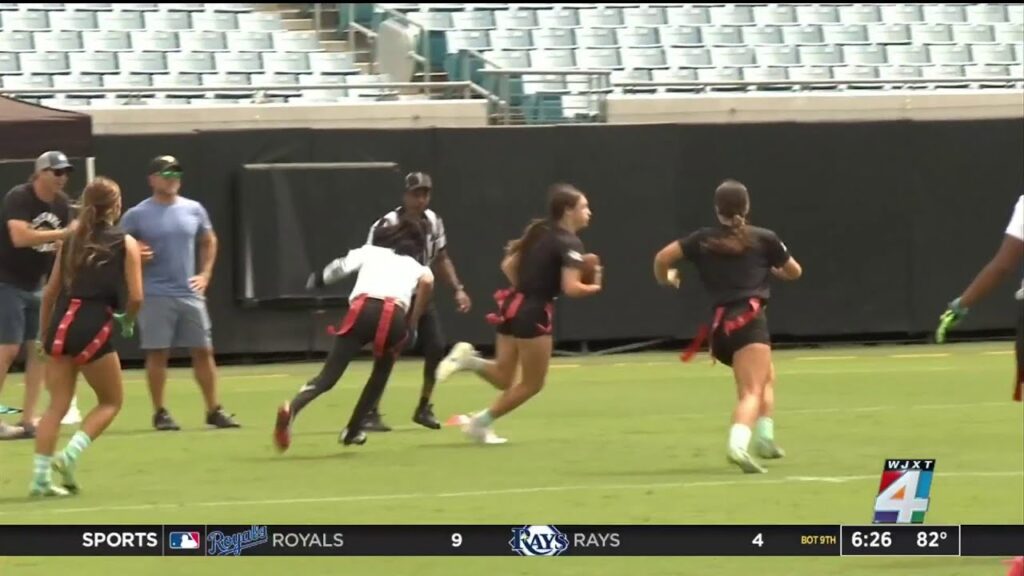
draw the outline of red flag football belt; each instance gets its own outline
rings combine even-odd
[[[56,357],[63,355],[68,330],[82,304],[81,299],[71,299],[67,310],[61,320],[56,331],[51,351],[51,356]],[[87,363],[108,340],[112,329],[112,319],[109,319],[102,327],[86,347],[72,359],[74,363],[80,365]],[[107,313],[112,314],[111,308],[107,307]]]
[[[499,311],[487,314],[486,320],[489,324],[497,326],[513,319],[517,315],[525,297],[523,293],[517,291],[512,287],[495,291],[494,298]],[[550,334],[552,329],[553,311],[553,306],[550,302],[545,305],[545,312],[547,316],[547,325],[537,324],[537,327],[545,334]]]
[[[689,362],[698,352],[707,338],[720,327],[724,328],[725,334],[728,335],[735,331],[740,329],[756,318],[763,306],[761,299],[757,298],[751,298],[747,301],[751,309],[733,318],[723,321],[725,306],[720,306],[715,309],[713,321],[710,327],[706,324],[701,325],[695,338],[681,354],[680,359],[684,362]]]
[[[386,343],[396,306],[396,300],[390,297],[383,299],[384,304],[376,330],[373,345],[374,357],[379,358],[383,356],[387,350]],[[359,316],[367,298],[367,294],[361,294],[351,302],[349,309],[339,327],[329,326],[326,331],[333,336],[342,336],[350,332]],[[407,337],[403,337],[402,341],[395,346],[395,353],[400,350]]]

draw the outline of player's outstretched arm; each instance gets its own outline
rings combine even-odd
[[[946,332],[967,316],[971,307],[986,296],[1009,274],[1016,270],[1024,258],[1024,241],[1014,236],[1007,234],[994,257],[986,264],[967,288],[961,295],[950,302],[946,309],[940,317],[940,322],[935,335],[936,343],[944,343],[946,339]]]
[[[655,257],[654,262],[654,275],[657,282],[661,285],[679,288],[681,280],[678,270],[671,268],[673,265],[684,257],[683,249],[678,241],[673,241],[658,252]]]

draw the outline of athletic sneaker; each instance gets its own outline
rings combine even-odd
[[[756,462],[746,450],[738,449],[730,449],[727,454],[728,461],[736,465],[745,473],[765,473],[766,469]]]
[[[74,471],[75,467],[73,463],[67,461],[62,453],[54,457],[52,461],[51,468],[62,477],[62,485],[70,494],[78,494],[79,488],[74,476]]]
[[[344,428],[339,437],[339,443],[340,443],[346,446],[354,444],[358,445],[362,445],[366,443],[368,437],[361,429],[353,434],[349,434],[348,428]]]
[[[175,431],[180,430],[180,426],[175,422],[166,408],[161,408],[153,415],[153,425],[156,430],[161,431]]]
[[[363,431],[380,432],[388,432],[393,431],[391,427],[383,422],[382,416],[376,408],[367,414],[362,423],[361,430]]]
[[[428,428],[436,430],[441,429],[441,424],[437,419],[433,411],[433,405],[428,403],[418,408],[414,414],[413,419],[414,422]]]
[[[20,439],[24,437],[24,429],[20,426],[9,425],[1,421],[0,422],[0,440],[9,440]]]
[[[217,428],[240,428],[240,425],[233,418],[234,415],[227,414],[221,406],[216,406],[214,410],[208,413],[206,419],[206,424],[214,426]]]
[[[33,481],[30,485],[30,497],[64,497],[69,496],[72,494],[63,488],[52,484],[38,484]]]
[[[474,348],[470,343],[464,342],[460,342],[455,344],[449,353],[439,364],[435,372],[436,381],[439,383],[444,381],[456,372],[468,369],[467,364],[476,352]]]
[[[497,436],[492,427],[484,427],[477,425],[474,419],[462,426],[463,433],[470,439],[475,442],[483,444],[504,444],[508,439]]]
[[[767,459],[779,459],[785,457],[785,451],[773,441],[754,439],[754,451],[760,458]]]
[[[284,452],[289,448],[291,439],[290,436],[290,425],[291,421],[290,404],[287,402],[278,408],[273,436],[274,443],[279,452]]]

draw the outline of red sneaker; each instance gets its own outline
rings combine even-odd
[[[290,434],[290,423],[291,419],[290,406],[287,402],[278,408],[273,437],[273,441],[279,452],[284,452],[289,448],[291,439]]]

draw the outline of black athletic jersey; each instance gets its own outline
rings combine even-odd
[[[769,280],[771,268],[783,266],[790,258],[789,251],[775,233],[768,229],[752,226],[745,227],[753,245],[740,255],[713,253],[705,244],[709,238],[727,236],[732,232],[725,226],[702,228],[679,240],[685,259],[693,262],[705,287],[710,294],[715,306],[756,297],[767,300],[770,296]]]
[[[13,243],[8,226],[10,220],[20,220],[28,222],[30,228],[37,230],[56,230],[67,226],[69,222],[69,208],[67,198],[59,193],[52,203],[45,202],[36,195],[30,182],[13,187],[6,195],[0,209],[0,283],[6,283],[27,291],[35,291],[40,287],[42,278],[50,271],[56,251],[56,244],[52,242],[30,247],[16,248]]]
[[[83,263],[76,271],[70,290],[62,285],[62,297],[105,302],[113,308],[119,308],[119,298],[125,289],[125,232],[119,227],[104,226],[95,232],[97,242],[106,247],[107,251],[97,252],[92,262]],[[68,254],[62,251],[62,267]]]
[[[562,267],[580,268],[582,264],[583,244],[576,235],[557,225],[544,223],[545,229],[539,238],[528,248],[527,252],[521,254],[518,267],[518,284],[516,288],[526,296],[549,301],[554,300],[561,292]]]

